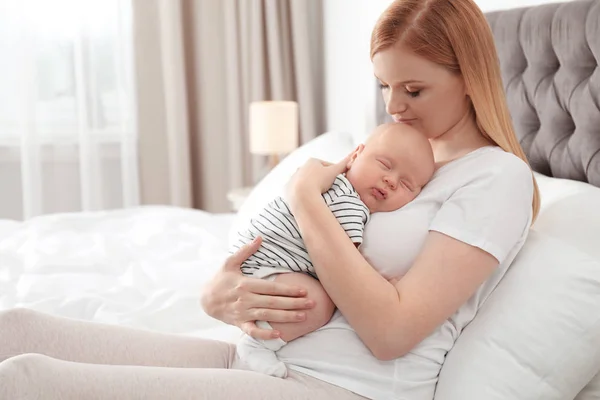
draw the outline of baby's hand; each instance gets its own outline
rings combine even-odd
[[[301,202],[299,198],[304,195],[320,195],[329,189],[338,175],[344,173],[347,169],[347,165],[351,156],[351,154],[339,162],[334,164],[322,160],[311,158],[305,164],[296,171],[286,186],[286,198],[293,208],[295,203]]]

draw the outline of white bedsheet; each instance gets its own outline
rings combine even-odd
[[[0,220],[0,308],[25,307],[69,317],[176,333],[197,335],[234,341],[239,335],[237,328],[229,327],[205,315],[198,304],[200,289],[227,255],[226,239],[234,214],[210,214],[202,211],[167,207],[142,207],[115,211],[49,215],[22,222]]]

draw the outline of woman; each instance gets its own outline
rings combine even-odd
[[[523,243],[539,206],[538,191],[513,130],[503,93],[493,38],[482,13],[472,0],[397,0],[382,14],[373,31],[371,53],[375,73],[381,84],[388,112],[398,122],[414,125],[430,140],[437,165],[435,177],[409,206],[391,213],[374,215],[365,233],[362,255],[351,245],[323,203],[319,194],[343,168],[343,163],[325,166],[314,160],[299,169],[288,186],[289,199],[322,285],[339,309],[326,327],[293,341],[277,354],[292,371],[286,380],[235,369],[235,346],[223,343],[179,337],[61,319],[28,311],[9,311],[0,316],[0,371],[0,398],[42,398],[247,399],[341,399],[382,398],[431,399],[444,357],[461,331],[499,281]],[[256,250],[256,242],[229,258],[201,299],[208,314],[239,327],[258,338],[269,338],[287,327],[279,323],[309,318],[314,303],[303,289],[241,276],[239,264]],[[274,322],[275,331],[258,330],[253,323],[256,319]]]

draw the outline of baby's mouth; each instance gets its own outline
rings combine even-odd
[[[374,197],[379,200],[385,200],[387,197],[387,192],[384,190],[376,188],[373,188],[372,191]]]

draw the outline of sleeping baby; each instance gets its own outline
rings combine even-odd
[[[349,160],[346,173],[338,176],[331,188],[322,195],[324,200],[340,224],[357,247],[362,243],[363,231],[371,213],[393,211],[404,206],[415,198],[434,173],[434,161],[430,144],[422,134],[410,126],[398,122],[378,126],[365,142],[356,148]],[[319,297],[317,322],[313,317],[309,324],[295,323],[299,329],[279,339],[257,340],[245,334],[237,347],[239,356],[251,370],[278,377],[288,376],[285,364],[277,359],[275,352],[289,341],[315,330],[326,324],[332,317],[335,307],[320,284],[294,218],[283,197],[276,197],[251,220],[246,229],[239,232],[239,239],[231,251],[235,251],[258,236],[263,237],[259,250],[242,264],[241,269],[245,275],[261,279],[284,279],[286,283],[307,286],[306,279],[317,283],[307,285],[316,288],[320,293],[316,294],[315,290],[309,291],[310,295]],[[257,325],[262,328],[273,329],[268,322],[258,320]]]

